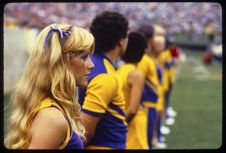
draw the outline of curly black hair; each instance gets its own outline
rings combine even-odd
[[[141,59],[144,53],[145,49],[147,46],[146,39],[143,35],[139,33],[134,31],[135,32],[130,32],[128,36],[128,43],[127,48],[124,55],[122,56],[122,60],[123,60],[127,63],[138,63]]]
[[[103,12],[96,16],[93,20],[91,24],[90,30],[93,35],[95,39],[95,51],[98,52],[107,52],[110,50],[115,48],[117,44],[117,43],[120,39],[125,38],[127,37],[128,25],[129,24],[127,18],[122,14],[118,12],[112,11],[103,11]]]

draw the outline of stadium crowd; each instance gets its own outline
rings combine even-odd
[[[115,10],[120,12],[124,14],[129,19],[130,23],[130,28],[132,28],[138,23],[142,21],[149,21],[160,24],[167,30],[168,34],[173,34],[182,32],[187,33],[204,34],[202,33],[211,31],[217,33],[221,33],[222,17],[222,11],[221,6],[217,3],[188,3],[190,2],[182,3],[146,3],[142,2],[136,3],[125,3],[61,3],[60,5],[57,3],[10,3],[5,6],[4,13],[4,27],[17,26],[29,26],[33,28],[37,28],[39,30],[45,26],[54,22],[60,22],[74,24],[88,29],[89,25],[90,27],[91,20],[96,14],[103,10]]]

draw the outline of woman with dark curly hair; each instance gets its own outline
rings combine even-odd
[[[92,70],[90,75],[88,79],[88,86],[80,90],[80,102],[82,105],[82,109],[81,118],[87,132],[86,135],[87,139],[86,148],[89,149],[125,149],[127,127],[125,116],[125,103],[124,96],[122,90],[122,82],[117,75],[116,70],[114,66],[117,58],[123,55],[127,46],[128,38],[127,40],[128,23],[127,19],[121,14],[117,12],[109,11],[105,11],[95,17],[91,25],[90,30],[93,35],[95,39],[95,50],[93,55],[91,58],[97,68]]]

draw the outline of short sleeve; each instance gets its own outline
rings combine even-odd
[[[118,84],[116,78],[113,76],[109,74],[100,74],[92,79],[89,83],[87,87],[85,99],[82,107],[82,111],[90,115],[94,116],[99,117],[106,112],[106,110],[108,107],[108,105],[111,101],[116,93],[118,88]]]
[[[146,76],[148,73],[148,67],[146,61],[145,62],[144,55],[142,59],[139,63],[138,62],[137,68],[140,72],[141,71],[144,76]]]

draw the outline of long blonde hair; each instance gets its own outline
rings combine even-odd
[[[37,37],[36,43],[32,52],[27,62],[27,64],[21,78],[15,87],[15,90],[11,97],[11,112],[12,114],[9,120],[9,132],[5,140],[5,144],[6,148],[19,149],[27,148],[29,144],[28,135],[29,127],[36,113],[35,109],[40,105],[40,103],[44,98],[49,97],[53,98],[63,109],[73,128],[81,138],[85,139],[84,135],[85,129],[83,126],[79,117],[81,108],[78,102],[78,93],[73,74],[69,66],[69,61],[70,57],[65,54],[72,51],[74,52],[84,50],[90,50],[92,53],[94,49],[94,38],[89,32],[82,28],[65,24],[51,24],[54,27],[70,34],[61,38],[58,31],[50,31],[53,29],[49,26],[45,27],[39,34]],[[49,34],[50,35],[49,39],[45,40]]]

